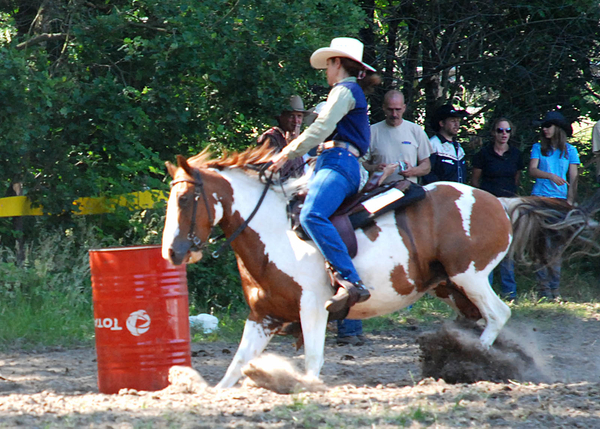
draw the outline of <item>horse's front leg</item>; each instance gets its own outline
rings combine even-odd
[[[300,317],[303,334],[305,353],[305,367],[306,375],[310,377],[318,378],[324,362],[324,351],[326,330],[328,317],[328,313],[324,306],[324,299],[317,299],[314,293],[308,292],[304,292],[301,299]]]
[[[245,325],[244,332],[237,351],[224,376],[216,387],[220,389],[233,387],[241,377],[241,369],[249,362],[260,355],[273,337],[275,330],[271,329],[267,329],[262,325],[254,321],[247,319]]]

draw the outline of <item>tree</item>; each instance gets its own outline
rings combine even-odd
[[[410,105],[406,117],[411,118],[421,115],[430,118],[435,109],[446,102],[452,102],[463,107],[469,107],[486,117],[508,115],[522,128],[530,128],[532,119],[537,119],[545,112],[560,106],[571,121],[583,114],[599,115],[597,94],[590,94],[589,86],[598,79],[593,70],[594,62],[599,56],[598,45],[600,10],[596,2],[585,0],[559,2],[510,0],[506,2],[468,1],[464,0],[420,2],[404,0],[400,1],[362,1],[363,7],[375,7],[374,19],[381,25],[372,25],[377,31],[375,48],[387,88],[396,86],[403,89]]]
[[[116,194],[148,187],[160,187],[164,178],[163,162],[179,153],[190,156],[210,143],[217,152],[225,148],[241,148],[253,143],[258,132],[293,93],[309,95],[309,88],[318,87],[324,80],[309,66],[308,59],[314,49],[328,43],[332,36],[357,32],[364,17],[359,7],[340,1],[191,1],[120,0],[105,2],[62,2],[58,0],[13,0],[1,6],[2,28],[9,37],[0,41],[0,93],[7,102],[0,105],[0,153],[3,164],[0,170],[0,180],[7,185],[16,181],[24,183],[25,192],[51,213],[71,211],[71,200],[81,196]]]

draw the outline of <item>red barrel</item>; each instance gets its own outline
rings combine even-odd
[[[136,246],[116,248],[94,249],[89,251],[93,293],[99,392],[109,394],[116,393],[123,388],[150,391],[160,390],[168,386],[168,372],[170,367],[176,365],[191,366],[187,281],[185,265],[174,266],[161,257],[161,246]]]

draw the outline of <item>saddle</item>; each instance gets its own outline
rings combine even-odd
[[[363,228],[373,223],[374,219],[390,211],[400,209],[424,198],[426,194],[423,187],[407,180],[402,180],[378,186],[381,175],[376,173],[371,177],[369,181],[360,192],[346,199],[330,218],[330,220],[337,230],[346,246],[351,257],[355,257],[358,251],[355,230],[359,228]],[[288,205],[288,215],[291,221],[292,230],[303,240],[311,240],[300,224],[300,212],[306,196],[306,190],[293,196]]]

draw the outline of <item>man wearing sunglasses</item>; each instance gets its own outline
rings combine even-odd
[[[423,177],[423,183],[426,184],[438,181],[452,181],[462,183],[466,183],[467,175],[465,156],[465,152],[456,139],[460,128],[462,118],[468,116],[468,112],[464,110],[457,110],[451,104],[447,104],[440,107],[435,113],[432,120],[432,127],[436,133],[430,140],[433,152],[430,157],[431,168],[431,172]]]

